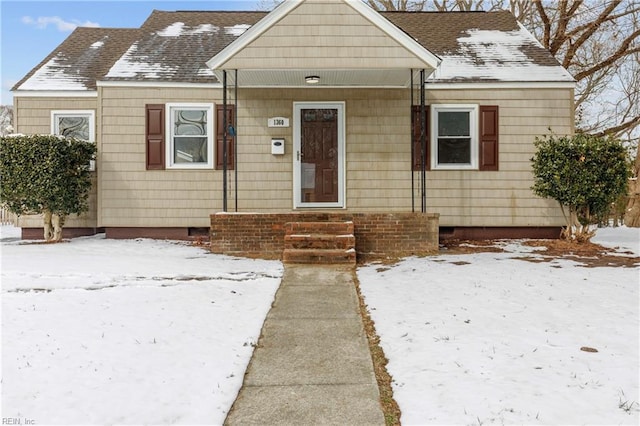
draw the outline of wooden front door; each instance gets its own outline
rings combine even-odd
[[[301,114],[301,147],[300,151],[302,172],[302,202],[308,203],[327,202],[338,202],[338,145],[337,120],[338,114],[337,109],[302,109]]]
[[[297,106],[295,119],[297,128],[295,146],[296,150],[295,165],[296,169],[294,190],[296,191],[295,203],[297,207],[343,207],[344,184],[343,180],[344,148],[344,134],[343,115],[344,107],[342,103],[308,103]]]

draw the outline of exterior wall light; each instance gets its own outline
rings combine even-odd
[[[316,84],[320,82],[320,77],[316,75],[305,76],[305,80],[307,84]]]

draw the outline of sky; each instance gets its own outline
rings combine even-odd
[[[122,0],[100,1],[41,1],[19,0],[0,0],[0,78],[2,91],[0,105],[12,104],[11,87],[16,83],[58,46],[78,26],[117,28],[137,28],[144,22],[154,9],[171,11],[180,10],[256,10],[265,2],[258,0],[231,0],[211,1],[207,0],[191,1],[147,0],[130,1]]]

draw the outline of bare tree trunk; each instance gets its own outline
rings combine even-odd
[[[44,240],[47,241],[51,241],[53,238],[52,216],[52,213],[48,210],[44,210],[43,214],[44,230]]]
[[[61,216],[57,214],[53,214],[51,220],[53,227],[53,235],[52,240],[58,242],[62,240],[62,228],[64,224],[64,216]]]
[[[628,191],[629,197],[624,219],[625,225],[629,227],[636,227],[640,228],[640,185],[638,182],[638,178],[640,174],[640,145],[637,150],[634,168],[634,178],[630,179]]]

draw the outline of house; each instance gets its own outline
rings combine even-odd
[[[67,220],[67,235],[82,235],[104,229],[108,238],[141,237],[186,238],[211,232],[214,240],[226,229],[226,239],[238,238],[237,226],[273,217],[272,229],[279,215],[300,214],[322,219],[374,214],[425,218],[436,238],[557,237],[564,220],[557,204],[533,196],[530,160],[534,153],[534,137],[549,133],[570,134],[574,131],[574,79],[509,12],[377,12],[357,0],[287,0],[271,12],[154,11],[139,29],[79,28],[13,87],[16,131],[23,133],[65,133],[93,140],[97,143],[96,180],[89,214]],[[41,223],[37,217],[20,218],[24,238],[40,237]],[[214,224],[223,217],[227,228]]]

